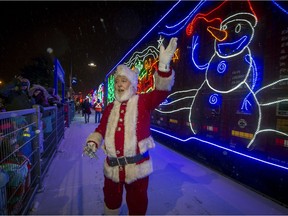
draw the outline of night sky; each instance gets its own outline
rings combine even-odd
[[[105,75],[114,67],[128,50],[168,11],[175,2],[171,1],[83,1],[63,1],[59,2],[55,1],[50,2],[46,1],[31,1],[27,2],[15,1],[0,2],[0,22],[1,26],[0,37],[0,79],[6,83],[12,79],[15,75],[20,73],[20,69],[31,62],[31,59],[43,55],[48,55],[47,48],[52,48],[55,56],[59,59],[62,66],[66,74],[66,82],[68,82],[68,76],[70,72],[78,78],[78,84],[72,87],[76,93],[80,91],[87,92],[91,89],[96,87],[105,80]],[[98,67],[92,68],[87,65],[91,62],[95,63]]]

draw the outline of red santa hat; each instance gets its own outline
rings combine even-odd
[[[122,64],[120,65],[118,65],[115,73],[115,79],[118,76],[124,76],[128,78],[128,79],[131,83],[133,87],[137,90],[138,78],[139,70],[136,68],[133,69],[133,70],[126,66],[127,65]]]
[[[201,20],[203,20],[211,26],[217,28],[215,27],[219,27],[221,22],[225,20],[225,22],[226,22],[233,18],[234,19],[245,19],[251,22],[252,26],[255,27],[257,23],[258,19],[250,1],[250,0],[237,1],[227,0],[222,1],[224,2],[218,1],[216,7],[211,10],[205,12],[207,13],[198,13],[188,25],[187,24],[186,30],[186,34],[189,36],[194,34],[194,30],[199,23],[197,23]]]

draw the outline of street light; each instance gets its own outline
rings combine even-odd
[[[92,62],[87,65],[91,67],[96,67],[97,65]]]

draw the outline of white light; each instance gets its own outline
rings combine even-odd
[[[50,54],[53,53],[53,49],[49,47],[49,49],[48,47],[46,51]]]
[[[96,67],[97,65],[93,63],[89,63],[88,66],[92,67]]]

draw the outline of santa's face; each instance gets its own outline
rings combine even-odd
[[[115,97],[117,101],[122,102],[127,100],[136,93],[135,92],[135,91],[129,80],[126,76],[117,76],[115,79],[114,87],[115,91]]]

